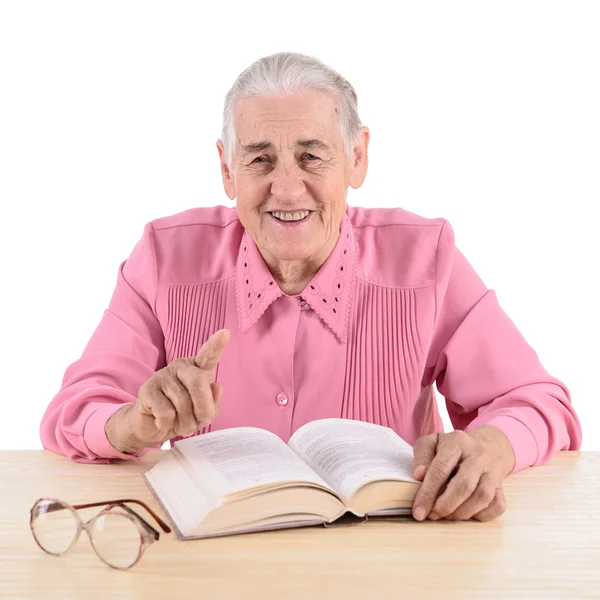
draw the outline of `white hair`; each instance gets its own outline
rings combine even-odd
[[[225,100],[223,115],[222,140],[226,162],[230,168],[235,145],[234,111],[236,102],[243,97],[254,96],[278,96],[304,88],[328,92],[337,103],[338,121],[346,155],[351,156],[355,140],[360,131],[361,124],[357,108],[357,95],[352,85],[337,72],[317,59],[302,54],[282,52],[258,59],[240,74],[227,94]]]

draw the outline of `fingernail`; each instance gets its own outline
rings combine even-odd
[[[434,512],[430,512],[429,515],[429,519],[433,521],[435,521],[439,519],[440,518],[438,514]]]
[[[424,476],[426,471],[426,467],[423,465],[419,465],[415,468],[414,472],[414,475],[415,479],[419,479],[423,477]]]
[[[421,521],[425,519],[426,513],[425,508],[421,506],[419,506],[414,509],[413,514],[414,518],[419,521]]]
[[[209,426],[211,422],[210,420],[204,420],[199,423],[199,427],[202,428]]]

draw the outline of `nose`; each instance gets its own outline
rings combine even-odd
[[[271,185],[271,192],[274,197],[285,202],[293,202],[299,199],[306,191],[306,187],[302,177],[302,172],[296,167],[282,166],[275,169],[272,173],[273,179]]]

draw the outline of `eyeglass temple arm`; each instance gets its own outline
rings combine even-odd
[[[107,505],[108,510],[116,506],[117,506],[124,510],[131,515],[138,519],[146,530],[157,540],[158,540],[160,536],[158,531],[145,519],[125,503],[114,502]]]
[[[121,499],[117,500],[89,503],[90,504],[72,505],[75,510],[107,505],[115,505],[123,503],[133,503],[141,506],[148,511],[160,526],[165,533],[170,533],[171,529],[149,506],[140,500],[130,499]]]

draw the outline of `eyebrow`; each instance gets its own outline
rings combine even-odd
[[[320,140],[316,139],[304,139],[296,141],[296,146],[307,149],[312,149],[314,148],[326,151],[329,151],[329,146]],[[262,152],[273,147],[273,143],[266,141],[252,143],[242,146],[243,151],[248,154],[252,154]]]
[[[242,148],[245,153],[251,154],[261,152],[269,148],[273,145],[269,142],[258,142],[256,143],[251,143],[246,145],[242,145]]]
[[[316,139],[308,139],[306,140],[298,140],[297,145],[301,147],[310,149],[315,148],[323,150],[329,150],[329,146],[320,140]]]

